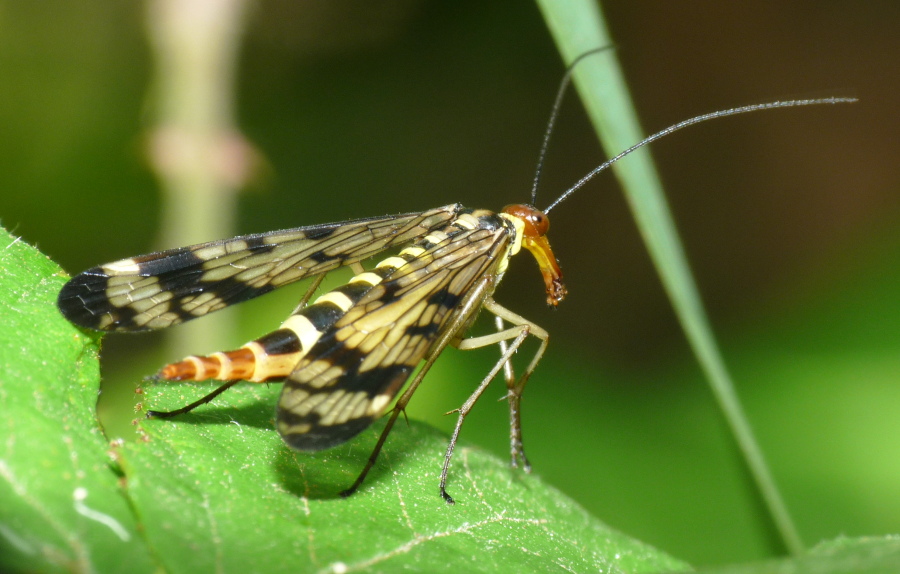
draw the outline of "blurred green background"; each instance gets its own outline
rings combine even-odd
[[[642,120],[648,132],[700,113],[775,99],[836,95],[860,97],[857,105],[758,114],[706,124],[654,144],[653,151],[700,287],[752,422],[806,543],[844,535],[900,532],[900,117],[896,111],[900,82],[900,5],[894,2],[682,3],[647,1],[603,6]],[[563,67],[534,5],[526,2],[305,2],[257,1],[247,15],[237,80],[238,126],[264,159],[261,174],[240,198],[235,234],[428,208],[454,202],[495,209],[527,199],[540,140]],[[612,176],[603,176],[554,211],[551,241],[564,267],[570,295],[555,313],[545,307],[541,278],[527,257],[515,263],[495,298],[549,330],[551,347],[530,383],[522,408],[526,448],[536,471],[609,524],[691,562],[702,564],[758,558],[783,553],[688,348]],[[145,6],[135,2],[0,2],[0,221],[74,273],[92,265],[173,245],[158,245],[159,187],[147,166],[144,141],[150,124],[153,63],[145,32]],[[216,350],[202,346],[166,354],[157,334],[106,338],[103,416],[112,435],[128,434],[133,387],[141,377],[183,354]],[[454,421],[440,414],[458,406],[496,358],[496,350],[461,352],[449,350],[411,404],[410,415],[449,430]],[[604,158],[575,97],[568,98],[554,138],[543,183],[541,207]],[[236,345],[278,326],[300,295],[294,288],[238,309]],[[487,397],[475,411],[462,438],[507,456],[507,408]]]

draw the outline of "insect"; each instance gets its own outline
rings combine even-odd
[[[297,451],[313,452],[336,447],[351,439],[388,411],[390,404],[399,393],[382,434],[358,478],[343,494],[355,492],[372,468],[396,420],[439,355],[449,345],[466,350],[498,344],[502,356],[461,407],[444,457],[439,493],[449,504],[455,502],[446,489],[451,458],[466,416],[491,381],[503,370],[508,392],[511,464],[531,470],[522,445],[520,406],[523,389],[548,346],[548,332],[496,302],[492,296],[512,257],[524,248],[534,256],[543,277],[548,305],[557,306],[567,294],[560,267],[547,239],[548,213],[588,180],[634,150],[676,130],[709,119],[766,109],[852,100],[832,99],[787,101],[735,108],[692,118],[654,134],[596,168],[542,211],[529,204],[509,205],[498,213],[454,204],[425,211],[340,222],[244,236],[128,258],[89,269],[69,280],[58,297],[59,310],[73,323],[96,330],[124,332],[165,328],[258,296],[290,283],[315,278],[299,306],[278,329],[233,351],[190,357],[164,366],[157,377],[171,381],[223,381],[213,392],[175,411],[148,411],[149,417],[166,418],[186,413],[214,399],[238,382],[285,382],[277,405],[276,428],[286,443]],[[356,274],[348,283],[311,300],[326,273],[348,265]],[[509,360],[528,337],[535,337],[540,345],[520,376],[515,376]],[[464,338],[481,311],[494,315],[497,332],[488,335]],[[389,250],[400,251],[366,268],[362,264]],[[572,69],[571,65],[560,90],[564,89]]]

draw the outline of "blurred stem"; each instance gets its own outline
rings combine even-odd
[[[715,340],[662,189],[662,185],[648,150],[644,148],[615,164],[613,170],[622,185],[638,226],[689,342],[707,378],[785,546],[794,555],[803,554],[804,546],[776,485],[737,396],[733,384]],[[584,60],[574,71],[574,81],[605,151],[611,156],[642,140],[643,136],[624,77],[613,49]],[[595,0],[538,0],[538,4],[566,64],[589,50],[613,44]]]
[[[147,16],[148,33],[156,66],[152,101],[156,112],[155,123],[149,138],[149,159],[161,185],[162,209],[159,243],[168,248],[228,237],[234,234],[237,192],[245,181],[251,152],[235,129],[235,71],[247,0],[149,0]],[[190,323],[169,333],[172,357],[232,346],[233,320],[229,314],[216,313],[200,321]]]

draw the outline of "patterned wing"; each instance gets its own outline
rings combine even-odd
[[[63,288],[58,299],[59,310],[72,322],[90,328],[109,331],[137,331],[165,328],[261,295],[281,286],[365,259],[383,250],[415,239],[453,219],[461,206],[450,205],[429,211],[327,224],[237,237],[130,258],[92,268],[71,279]]]
[[[455,323],[466,297],[482,281],[491,279],[510,249],[508,230],[471,229],[439,244],[397,270],[389,279],[375,286],[323,335],[300,362],[286,381],[279,403],[277,427],[285,441],[294,448],[303,451],[316,451],[339,445],[359,433],[379,417],[438,338],[449,328],[465,327],[467,321]]]

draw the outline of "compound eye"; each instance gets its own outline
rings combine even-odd
[[[507,206],[503,209],[503,213],[516,217],[525,224],[525,237],[540,237],[546,234],[549,229],[549,218],[541,211],[532,206],[524,204],[515,204]]]
[[[549,231],[549,219],[544,213],[536,209],[533,209],[530,215],[529,219],[533,226],[538,236],[543,236]]]

